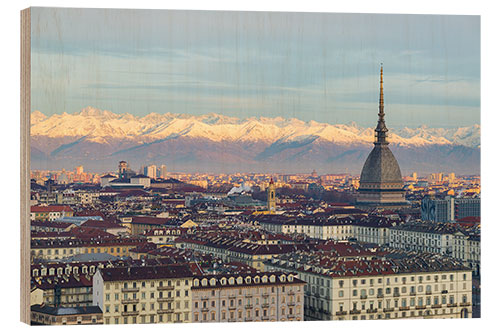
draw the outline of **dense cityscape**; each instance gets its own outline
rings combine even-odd
[[[104,174],[87,172],[82,164],[72,170],[32,170],[31,175],[31,318],[32,324],[120,324],[145,323],[352,320],[419,318],[467,318],[480,317],[480,177],[476,175],[457,175],[453,173],[412,174],[402,177],[398,162],[388,147],[381,70],[379,110],[374,146],[359,175],[306,173],[294,174],[237,173],[229,174],[169,172],[168,165],[131,166],[125,161],[117,161],[117,169]]]

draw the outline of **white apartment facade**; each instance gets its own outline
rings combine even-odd
[[[454,243],[454,230],[450,229],[444,230],[437,230],[432,228],[420,228],[409,225],[403,225],[389,229],[389,246],[393,248],[412,251],[435,253],[446,255],[452,255]]]
[[[266,268],[269,272],[275,269],[293,273],[306,282],[304,297],[304,312],[305,320],[365,320],[411,318],[470,318],[472,314],[472,271],[466,268],[450,270],[446,269],[426,272],[403,272],[393,273],[383,272],[377,273],[375,269],[370,272],[358,270],[354,273],[347,269],[344,276],[338,273],[334,273],[325,268],[290,263],[274,259],[266,264]]]
[[[169,266],[152,266],[150,267],[133,267],[107,268],[98,270],[93,279],[93,305],[99,306],[103,312],[103,324],[163,323],[191,322],[191,297],[192,275],[188,268],[184,266],[177,266],[173,268]]]

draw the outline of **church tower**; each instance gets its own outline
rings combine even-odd
[[[267,204],[268,212],[275,212],[276,210],[276,204],[275,187],[274,182],[272,176],[271,179],[269,183],[269,186],[267,190]]]
[[[385,123],[383,81],[383,68],[381,65],[380,74],[380,87],[379,104],[378,121],[375,130],[375,136],[374,147],[367,158],[363,167],[361,174],[356,206],[361,209],[378,208],[389,208],[393,209],[408,206],[403,188],[403,183],[400,168],[398,163],[388,146],[387,136],[388,130]]]

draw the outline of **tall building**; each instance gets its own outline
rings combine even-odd
[[[455,198],[451,196],[447,196],[444,198],[438,198],[431,196],[426,196],[422,199],[421,208],[421,212],[422,220],[426,221],[441,222],[452,222],[467,217],[480,217],[480,197],[464,198]]]
[[[454,212],[455,200],[452,196],[447,196],[443,198],[438,198],[431,196],[427,195],[422,199],[421,206],[421,217],[423,221],[444,222],[450,222],[455,220]]]
[[[157,177],[157,169],[156,165],[150,165],[145,168],[145,175],[153,179],[156,179]]]
[[[83,170],[84,170],[82,165],[78,166],[75,169],[75,171],[76,175],[80,175],[83,174]]]
[[[405,199],[405,193],[403,189],[403,183],[400,168],[398,163],[388,146],[387,135],[388,130],[385,123],[383,84],[383,69],[381,66],[380,75],[380,89],[378,121],[375,131],[375,138],[374,147],[366,160],[361,173],[360,180],[360,184],[358,189],[357,206],[360,208],[396,208],[409,205]]]
[[[478,197],[473,197],[469,198],[455,198],[454,212],[454,216],[456,220],[461,219],[467,217],[480,217],[481,212],[480,203],[481,199]]]
[[[275,187],[274,183],[273,178],[271,178],[268,189],[267,190],[267,207],[269,212],[275,212],[276,210],[276,202],[275,191]]]
[[[160,178],[165,179],[167,178],[167,169],[166,165],[162,164],[160,167]]]
[[[448,179],[449,183],[453,183],[455,180],[455,173],[449,173],[448,175]]]

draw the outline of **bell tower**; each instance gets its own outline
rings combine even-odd
[[[269,183],[269,186],[267,190],[267,204],[268,212],[275,212],[276,210],[276,204],[275,187],[274,182],[272,176],[271,179]]]

